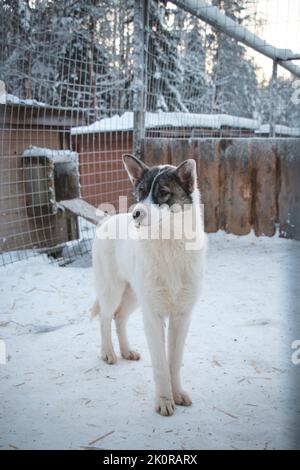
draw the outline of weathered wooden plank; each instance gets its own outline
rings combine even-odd
[[[282,139],[277,143],[278,153],[278,166],[280,177],[280,185],[278,197],[279,222],[280,228],[279,227],[281,237],[300,240],[300,149],[299,140],[292,140]]]
[[[152,139],[144,138],[142,144],[142,159],[147,165],[151,166],[165,164],[171,164],[170,143],[170,139]]]
[[[100,211],[95,207],[88,203],[84,200],[79,198],[68,200],[64,200],[59,202],[60,206],[61,206],[68,211],[74,216],[79,216],[83,218],[96,225],[100,222],[103,221],[106,216],[105,212]]]
[[[229,139],[216,140],[216,146],[218,155],[219,163],[218,177],[219,181],[219,196],[218,219],[218,228],[222,230],[226,230],[226,212],[227,190],[227,171],[225,163],[225,157],[226,149],[232,145],[232,141],[233,140]]]
[[[276,141],[271,139],[266,142],[262,142],[258,140],[254,140],[250,144],[250,151],[252,155],[253,163],[252,188],[253,192],[252,211],[252,219],[253,227],[257,236],[263,235],[272,236],[276,233],[277,209],[276,190],[277,182]]]
[[[224,172],[224,182],[222,190],[223,196],[221,203],[220,211],[223,211],[224,217],[224,228],[226,232],[238,235],[243,235],[248,234],[251,230],[251,209],[252,187],[251,173],[252,171],[252,162],[249,153],[249,141],[243,140],[233,140],[231,145],[227,147],[221,159],[221,166]]]
[[[299,165],[300,141],[296,139],[198,139],[192,141],[185,139],[178,140],[164,139],[147,139],[144,144],[145,161],[150,165],[168,163],[177,165],[187,158],[195,158],[197,162],[197,168],[200,188],[204,205],[205,227],[208,232],[222,229],[228,232],[240,235],[247,234],[253,228],[256,234],[271,236],[275,234],[278,217],[280,224],[280,233],[283,237],[300,239],[300,184],[300,172]]]
[[[204,206],[204,224],[206,232],[216,232],[219,227],[219,170],[220,156],[218,146],[215,141],[210,139],[211,140],[199,140],[195,141],[195,157],[197,165],[197,169],[198,179],[201,196],[201,201]]]
[[[185,160],[190,158],[194,158],[195,154],[194,144],[195,143],[190,140],[186,139],[171,139],[169,144],[170,152],[170,163],[175,166],[177,166]]]

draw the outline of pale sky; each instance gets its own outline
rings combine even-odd
[[[253,4],[257,4],[256,10],[265,21],[261,27],[253,24],[248,27],[251,31],[264,39],[274,47],[292,49],[293,52],[300,54],[300,0],[253,0]],[[255,61],[262,67],[267,78],[269,78],[272,72],[272,61],[257,53],[253,53]],[[285,74],[290,74],[281,67],[279,67],[278,71],[280,75]],[[293,62],[300,67],[300,60]]]
[[[300,54],[300,0],[250,0],[253,12],[257,12],[257,17],[262,19],[262,25],[257,20],[253,20],[246,26],[250,31],[258,36],[274,47],[285,49],[290,49],[295,53]],[[253,50],[248,47],[248,54],[253,57],[257,65],[262,68],[262,72],[258,75],[261,80],[264,75],[267,80],[272,76],[272,60]],[[290,73],[281,67],[277,67],[279,76],[289,77]],[[300,60],[293,62],[300,67]],[[211,3],[211,0],[206,0],[207,3]]]

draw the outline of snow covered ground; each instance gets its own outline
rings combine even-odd
[[[249,448],[266,449],[291,447],[300,415],[292,401],[296,396],[295,370],[300,375],[300,367],[291,363],[291,343],[295,338],[294,311],[300,283],[298,266],[300,262],[300,242],[276,238],[237,237],[219,233],[209,236],[210,245],[204,293],[195,310],[185,352],[183,373],[185,386],[193,398],[193,406],[189,408],[177,407],[174,417],[164,418],[154,412],[152,373],[142,325],[141,312],[137,311],[130,319],[129,328],[131,343],[142,353],[142,359],[135,363],[120,359],[116,365],[110,366],[99,360],[99,336],[98,321],[90,322],[88,312],[94,298],[91,268],[82,262],[68,267],[60,267],[41,256],[0,268],[0,338],[6,342],[8,362],[0,367],[0,448],[48,448],[157,449]]]

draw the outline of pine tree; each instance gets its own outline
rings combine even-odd
[[[117,47],[117,41],[114,40],[111,50],[111,61],[115,64],[114,71],[115,77],[112,85],[114,98],[113,103],[114,113],[121,113],[126,110],[132,109],[133,81],[133,65],[132,61],[133,53],[133,26],[134,0],[128,0],[124,1],[117,1],[114,10],[114,18],[112,27],[113,31],[113,37],[118,39],[119,47]]]
[[[289,127],[300,127],[300,106],[293,98],[295,88],[293,87],[294,79],[292,78],[278,78],[276,86],[275,99],[273,103],[270,102],[271,98],[271,80],[268,82],[264,82],[260,91],[260,106],[259,110],[262,122],[266,123],[270,123],[270,113],[274,112],[274,123],[288,126]]]
[[[257,81],[255,69],[253,62],[246,57],[246,49],[234,39],[218,31],[213,30],[210,36],[210,47],[212,51],[212,74],[213,90],[211,108],[213,112],[232,114],[248,117],[252,117],[255,112],[257,105]],[[239,24],[241,24],[249,19],[248,13],[249,11],[248,7],[249,0],[213,0],[213,4],[226,13],[226,15],[233,19]]]
[[[174,11],[167,8],[167,1],[154,0],[150,0],[149,5],[149,29],[147,67],[147,74],[148,78],[147,87],[147,109],[151,111],[188,111],[182,100],[180,93],[183,78],[183,74],[178,47],[178,33],[175,29],[174,20]]]
[[[34,41],[32,37],[33,21],[32,11],[29,5],[29,1],[23,0],[6,0],[0,3],[1,30],[0,31],[0,79],[5,82],[7,92],[16,94],[23,99],[28,98],[32,98],[32,84],[30,79],[32,67],[32,56],[31,52],[35,47]]]
[[[60,106],[86,109],[91,121],[110,114],[112,97],[111,86],[113,79],[112,67],[109,62],[109,56],[107,50],[103,46],[104,40],[107,36],[106,19],[108,3],[102,1],[100,6],[98,0],[88,0],[84,2],[74,2],[70,0],[60,0],[48,6],[52,10],[50,27],[53,32],[55,44],[59,46],[55,60],[54,68],[56,74],[52,89],[53,97],[53,104]]]
[[[116,59],[112,57],[112,42],[117,39],[111,37],[112,20],[110,14],[112,7],[111,0],[85,0],[85,2],[74,2],[74,0],[36,0],[32,3],[27,0],[13,0],[1,4],[1,12],[4,20],[1,26],[1,33],[4,45],[1,51],[1,78],[6,83],[7,91],[21,98],[31,98],[58,107],[85,109],[91,121],[111,114],[113,107],[113,95],[121,91],[116,88],[117,79],[115,67]]]
[[[180,93],[184,104],[190,112],[199,113],[204,113],[208,111],[211,99],[211,94],[210,77],[207,71],[206,56],[207,52],[206,45],[206,25],[196,17],[188,14],[186,17],[184,27],[184,45],[182,53],[183,81]]]

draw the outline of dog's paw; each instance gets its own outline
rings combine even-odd
[[[116,363],[117,361],[117,357],[115,353],[113,351],[109,352],[104,352],[104,350],[101,354],[102,359],[106,362],[106,363],[111,365]]]
[[[175,404],[173,398],[171,398],[160,396],[157,401],[156,404],[155,408],[157,412],[163,416],[172,416],[174,412],[175,408]]]
[[[140,360],[140,355],[137,351],[131,350],[127,350],[129,351],[122,351],[122,357],[127,360],[136,361]]]
[[[176,405],[185,406],[190,406],[192,405],[192,401],[188,394],[186,392],[182,391],[177,391],[179,392],[173,392],[174,400]]]

